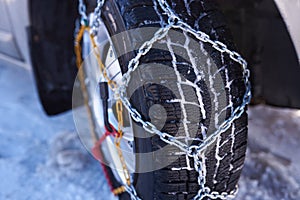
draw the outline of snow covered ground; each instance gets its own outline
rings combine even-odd
[[[240,182],[240,192],[236,199],[251,200],[255,199],[260,200],[267,200],[280,199],[289,200],[291,199],[296,200],[300,200],[300,115],[300,111],[298,110],[281,109],[263,106],[257,106],[249,108],[249,142],[246,160],[246,162]]]
[[[105,183],[104,177],[101,173],[101,168],[97,162],[90,156],[82,146],[76,133],[71,112],[55,117],[47,117],[43,112],[33,82],[32,74],[24,69],[13,66],[5,66],[0,64],[0,129],[0,200],[9,199],[35,199],[52,200],[56,199],[60,200],[95,199],[99,200],[104,199],[113,199],[108,187]]]
[[[70,112],[54,117],[49,118],[43,112],[36,93],[31,72],[19,67],[0,64],[0,155],[0,199],[74,199],[105,200],[114,198],[109,191],[99,165],[83,148],[76,134],[72,116]],[[249,108],[249,146],[246,163],[240,183],[240,191],[236,199],[251,200],[300,199],[300,111],[274,108],[263,106],[257,106]]]

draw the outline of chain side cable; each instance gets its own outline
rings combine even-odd
[[[99,50],[97,45],[95,41],[95,38],[92,32],[90,27],[86,25],[86,18],[83,14],[82,18],[82,22],[83,22],[75,39],[75,47],[76,61],[81,88],[83,94],[85,107],[87,108],[88,115],[91,131],[91,135],[93,142],[95,145],[93,149],[94,155],[98,155],[94,151],[100,151],[101,145],[107,137],[111,135],[115,137],[115,144],[118,154],[123,170],[127,185],[131,186],[130,174],[127,168],[126,163],[122,151],[120,147],[121,141],[123,135],[122,131],[123,127],[123,108],[121,100],[117,101],[118,128],[118,130],[115,135],[111,129],[111,126],[108,125],[107,128],[106,133],[99,139],[97,134],[95,130],[95,125],[92,119],[92,113],[91,109],[89,105],[88,94],[84,79],[84,72],[81,66],[83,62],[81,53],[82,53],[81,43],[84,33],[87,32],[89,33],[89,37],[92,44],[93,50],[99,66],[101,73],[107,82],[107,84],[111,90],[115,90],[117,87],[116,83],[110,79],[108,75],[105,67],[101,59]],[[126,186],[121,186],[121,187],[113,189],[112,188],[112,192],[116,195],[118,195],[126,191]],[[111,182],[104,167],[102,162],[101,162],[103,158],[98,156],[98,160],[99,160],[103,168],[107,178],[110,186],[112,187]],[[85,10],[83,5],[81,1],[80,5],[81,7],[80,11]]]

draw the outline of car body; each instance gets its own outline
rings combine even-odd
[[[1,16],[0,25],[0,60],[3,62],[8,62],[13,63],[26,68],[29,69],[30,67],[29,44],[28,43],[26,28],[29,26],[29,17],[28,0],[9,1],[11,0],[0,0],[0,18]]]

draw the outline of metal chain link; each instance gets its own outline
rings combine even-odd
[[[228,130],[236,119],[240,118],[244,112],[251,99],[251,87],[249,79],[250,75],[250,72],[247,68],[247,62],[243,59],[241,55],[234,51],[231,51],[224,43],[210,39],[210,36],[203,32],[195,30],[185,22],[180,19],[165,0],[157,0],[157,1],[162,9],[168,16],[168,24],[158,30],[150,40],[145,42],[139,49],[137,55],[129,61],[128,70],[122,77],[122,85],[118,86],[115,92],[115,98],[120,99],[125,107],[129,112],[133,120],[142,125],[147,132],[158,135],[162,140],[168,144],[176,146],[183,151],[190,157],[194,158],[194,166],[199,175],[198,178],[198,183],[200,187],[198,193],[193,199],[203,199],[204,197],[208,197],[212,199],[222,199],[233,198],[237,192],[237,188],[229,193],[224,192],[220,193],[211,190],[206,185],[206,176],[204,172],[201,159],[199,157],[207,147],[214,143],[217,137],[222,133]],[[154,43],[160,40],[166,36],[171,28],[180,29],[191,34],[199,40],[205,43],[208,43],[219,52],[228,54],[231,59],[241,65],[243,70],[243,74],[246,91],[243,97],[243,101],[241,105],[234,109],[230,117],[221,124],[217,131],[216,131],[207,138],[199,146],[195,145],[189,146],[169,134],[159,130],[150,122],[143,120],[141,115],[131,104],[126,95],[126,88],[127,88],[131,77],[131,73],[139,67],[140,58],[148,53],[152,47]],[[98,0],[96,8],[94,12],[93,31],[96,31],[99,26],[101,15],[101,10],[105,0]],[[124,185],[126,190],[134,200],[140,199],[137,194],[133,186]],[[87,15],[82,15],[83,19]],[[81,8],[80,11],[85,10]]]
[[[132,185],[128,186],[129,185],[125,185],[125,189],[126,191],[130,196],[132,200],[141,200],[141,198],[139,198],[135,189]]]
[[[97,5],[95,9],[94,10],[93,18],[92,27],[92,31],[93,35],[97,35],[97,32],[101,22],[101,14],[102,8],[105,2],[105,0],[97,0]]]
[[[86,12],[86,6],[84,2],[82,1],[84,0],[79,0],[78,11],[81,16],[81,22],[82,24],[86,22],[88,18]]]

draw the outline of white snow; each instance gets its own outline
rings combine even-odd
[[[0,123],[0,199],[16,199],[20,200],[25,199],[41,199],[45,200],[66,199],[74,200],[87,199],[91,200],[95,199],[99,200],[104,199],[115,199],[111,194],[104,178],[102,174],[101,167],[87,152],[82,146],[77,136],[73,121],[72,113],[70,112],[54,117],[49,117],[44,114],[38,99],[31,72],[15,66],[5,66],[0,63],[0,115],[1,113]]]
[[[241,179],[239,183],[240,187],[240,191],[238,194],[237,199],[253,200],[253,199],[261,200],[259,199],[268,200],[278,199],[291,200],[289,199],[299,200],[300,198],[300,120],[299,110],[275,108],[260,105],[249,109],[249,142],[246,160]]]

